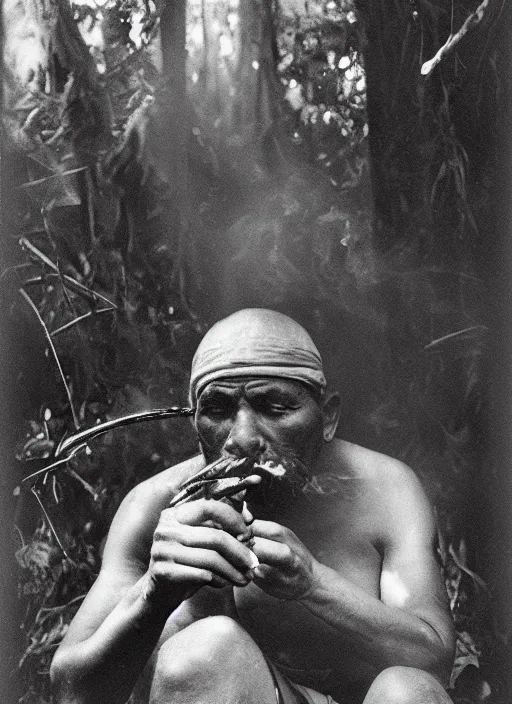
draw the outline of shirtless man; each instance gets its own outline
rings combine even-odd
[[[313,704],[450,704],[445,688],[453,661],[453,630],[434,550],[436,528],[431,509],[415,473],[398,461],[334,437],[339,417],[339,395],[327,392],[320,356],[306,331],[288,317],[265,309],[242,310],[212,327],[199,346],[192,365],[190,395],[196,410],[194,420],[202,454],[141,483],[125,498],[114,519],[105,548],[101,572],[70,627],[52,663],[52,679],[61,704],[124,704],[128,701],[161,704]],[[202,499],[168,509],[183,480],[219,457],[265,456],[269,453],[291,459],[307,469],[308,479],[301,490],[285,479],[265,493],[262,484],[249,488],[242,514],[226,503]],[[253,550],[261,564],[255,568],[251,552],[242,539],[253,531]]]

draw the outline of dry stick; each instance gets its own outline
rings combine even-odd
[[[437,52],[432,59],[422,64],[421,71],[421,75],[428,75],[433,69],[442,59],[445,55],[449,54],[468,32],[472,29],[482,20],[484,13],[491,0],[484,0],[474,12],[469,15],[459,30],[456,34],[450,34],[446,42]]]
[[[42,184],[48,181],[53,179],[57,179],[80,172],[84,171],[89,168],[87,166],[83,166],[62,172],[55,173],[50,175],[33,181],[29,181],[25,183],[20,186],[21,189],[29,189],[33,186]]]
[[[77,445],[82,446],[94,438],[111,430],[127,425],[150,420],[158,420],[173,417],[187,417],[192,416],[195,412],[193,408],[183,407],[170,407],[172,408],[158,409],[132,414],[98,424],[92,427],[81,431],[61,441],[55,452],[56,457],[75,448]]]
[[[60,265],[57,247],[52,235],[50,225],[46,214],[50,211],[50,206],[43,205],[41,209],[41,213],[47,236],[56,258],[56,262],[55,264],[60,282],[61,283],[63,295],[70,311],[76,316],[77,314],[69,295],[63,279],[63,274]]]
[[[93,497],[94,501],[98,501],[99,495],[87,481],[82,478],[79,474],[72,469],[68,467],[66,471],[83,486],[85,490],[89,492]]]
[[[74,408],[70,390],[65,378],[65,377],[59,358],[47,327],[32,300],[24,290],[22,287],[19,291],[35,313],[39,321],[42,326],[56,362],[58,369],[66,391],[75,427],[78,431],[79,426],[78,419]]]
[[[32,486],[31,491],[35,497],[43,513],[54,536],[59,546],[67,559],[70,559],[60,539],[46,510],[37,492]]]
[[[104,296],[88,288],[68,275],[64,274],[62,278],[64,282],[71,290],[80,295],[82,295],[89,300],[91,299],[99,299],[113,308],[117,310],[117,305]],[[27,249],[37,258],[52,270],[55,276],[60,276],[58,267],[42,252],[29,241],[25,238],[21,238],[19,242],[21,246]],[[42,283],[44,279],[40,276],[25,282],[25,285],[38,283]]]
[[[110,312],[115,310],[115,308],[104,308],[92,311],[91,311],[81,316],[75,318],[67,323],[56,329],[51,332],[51,336],[54,337],[78,323],[90,317],[101,313]]]
[[[447,341],[461,336],[472,332],[481,331],[483,332],[488,330],[487,326],[481,325],[475,325],[446,335],[431,342],[424,346],[423,350],[428,350],[441,344]]]
[[[42,252],[36,247],[26,238],[22,237],[19,241],[19,243],[22,247],[27,249],[33,254],[41,261],[58,274],[58,270],[55,264]]]
[[[55,470],[59,466],[64,464],[68,462],[73,456],[86,447],[85,443],[73,449],[71,453],[67,456],[27,476],[22,479],[22,483],[26,482],[39,476]]]

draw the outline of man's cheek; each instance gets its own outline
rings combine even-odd
[[[196,430],[200,444],[211,450],[221,450],[230,432],[224,429],[218,424],[202,423],[196,425]]]

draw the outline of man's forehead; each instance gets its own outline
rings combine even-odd
[[[284,378],[260,376],[247,376],[249,377],[227,378],[223,378],[217,379],[209,383],[201,392],[200,397],[204,395],[217,392],[226,393],[240,393],[248,391],[256,391],[269,392],[274,390],[285,391],[302,395],[314,392],[300,381]]]

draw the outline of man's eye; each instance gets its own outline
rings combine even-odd
[[[230,411],[229,407],[222,405],[215,405],[206,405],[201,408],[201,412],[203,415],[214,416],[222,416],[229,415]]]
[[[275,403],[270,403],[266,405],[266,411],[269,413],[278,415],[293,410],[291,407],[285,404]]]

